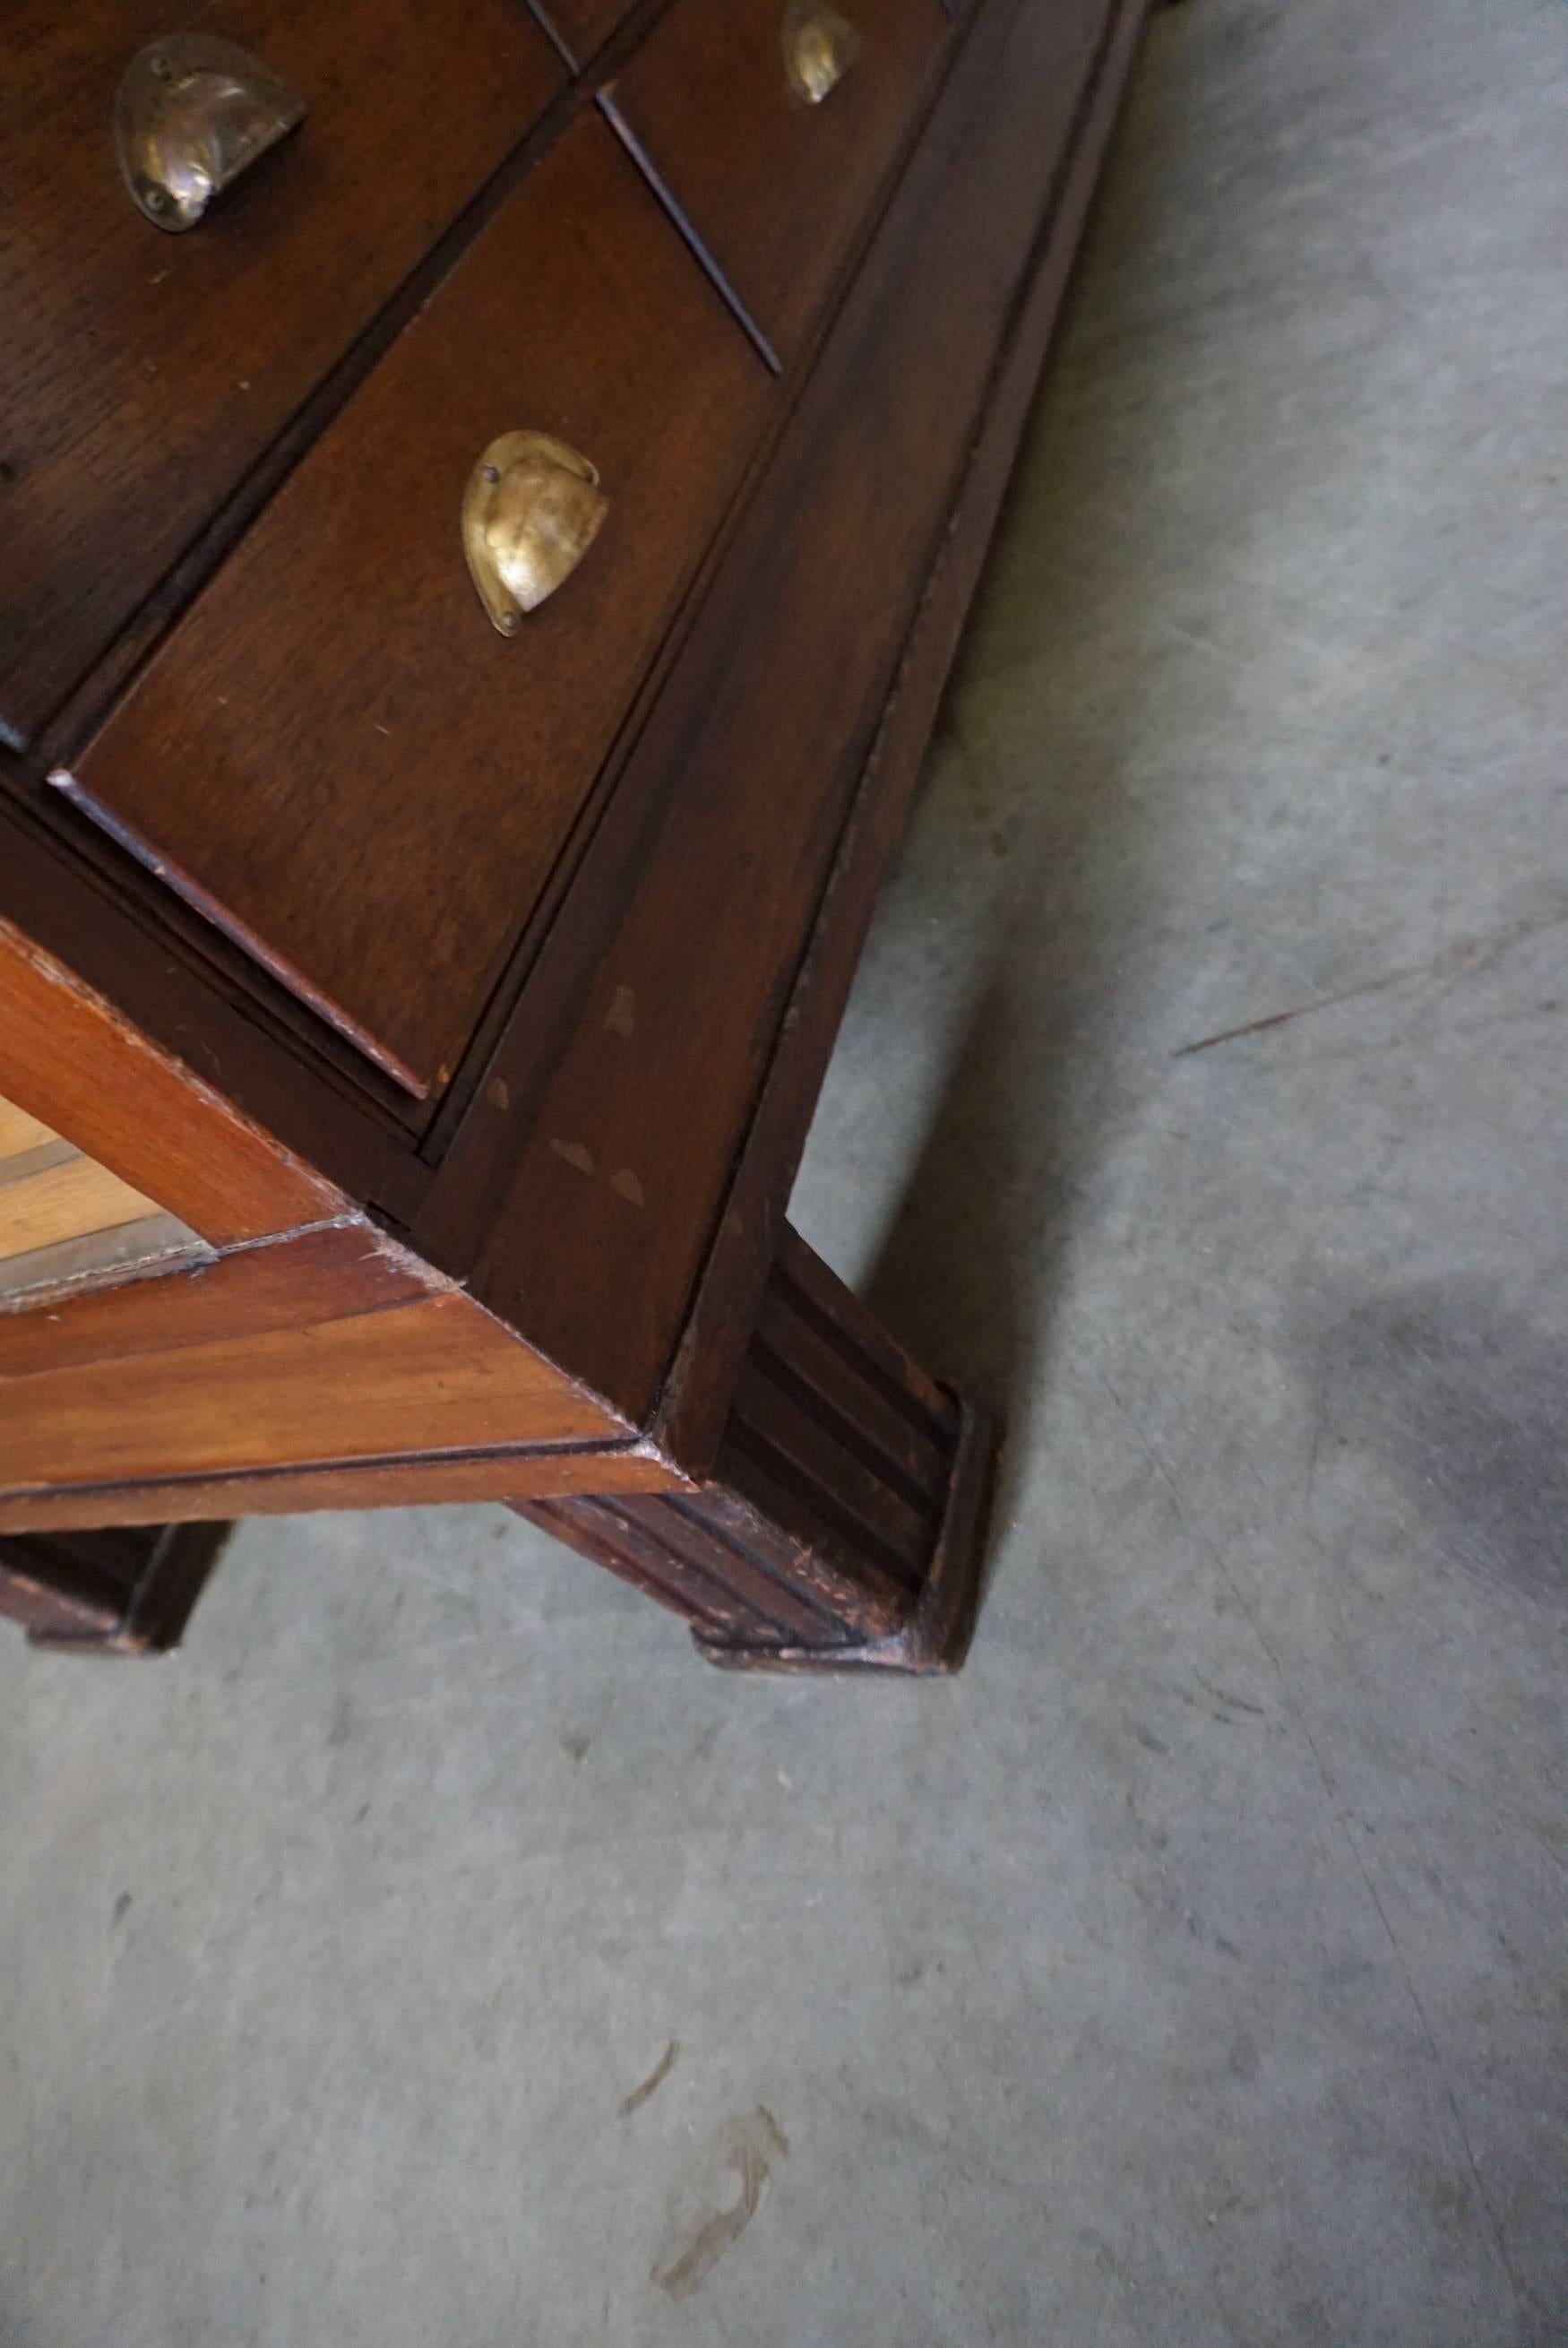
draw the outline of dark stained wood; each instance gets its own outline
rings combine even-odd
[[[0,145],[0,314],[6,320],[7,394],[0,441],[0,723],[17,739],[34,732],[316,382],[547,104],[563,72],[545,36],[517,1],[335,0],[325,7],[279,0],[13,0],[5,23],[7,105]],[[185,27],[222,31],[293,80],[311,109],[301,128],[235,184],[192,232],[165,236],[138,213],[120,183],[109,135],[114,96],[124,64],[149,39]]]
[[[587,115],[533,177],[520,149],[290,425],[290,458],[335,416],[284,488],[273,438],[266,510],[88,753],[127,796],[172,789],[194,836],[230,856],[222,919],[255,887],[267,916],[246,947],[276,969],[304,938],[314,961],[291,1005],[143,873],[118,888],[116,850],[60,798],[0,804],[0,1082],[18,1181],[59,1132],[217,1247],[217,1261],[0,1313],[0,1603],[55,1611],[56,1635],[128,1636],[115,1586],[175,1528],[239,1513],[499,1497],[687,1618],[702,1653],[733,1668],[950,1670],[962,1656],[975,1605],[993,1444],[982,1415],[927,1376],[783,1221],[791,1178],[876,889],[913,782],[1137,31],[1140,0],[989,0],[959,38],[937,24],[874,173],[865,141],[810,199],[837,208],[773,270],[816,272],[790,347],[803,364],[777,386],[743,335],[744,290],[708,281],[604,122]],[[545,666],[490,633],[463,571],[455,522],[462,479],[485,438],[522,422],[575,438],[605,469],[610,528],[550,613],[564,623]],[[671,116],[724,147],[737,223],[752,201],[719,66],[699,50]],[[434,1090],[469,1056],[442,1117],[431,1121],[302,1004],[308,993],[409,1080]],[[593,747],[534,788],[565,684],[575,681]],[[604,69],[633,83],[662,39],[647,0],[617,24]],[[534,407],[528,366],[548,310],[558,407]],[[69,706],[99,711],[140,617]],[[448,619],[449,565],[483,650],[471,669]],[[5,1577],[20,1540],[43,1538],[50,1570]],[[575,606],[600,615],[590,661],[564,621]],[[630,507],[641,528],[611,566],[597,561]],[[852,82],[794,126],[845,121]],[[453,420],[488,384],[505,412]],[[872,238],[836,316],[831,291]],[[627,613],[647,636],[619,668]],[[248,788],[212,788],[237,757]],[[916,155],[886,203],[903,141]],[[490,698],[480,675],[526,685]]]
[[[518,1170],[471,1278],[497,1312],[526,1315],[529,1337],[638,1424],[648,1424],[673,1354],[884,704],[979,421],[997,346],[1031,276],[1033,231],[1048,202],[1092,65],[1077,15],[993,0],[967,42],[931,127],[730,553],[727,592],[711,599],[643,733],[580,874],[569,909],[545,944],[497,1066],[515,1109],[507,1138]],[[943,320],[941,363],[931,349],[932,318]]]
[[[768,1290],[769,1344],[754,1343],[712,1472],[692,1494],[516,1501],[519,1512],[685,1618],[711,1659],[756,1668],[845,1668],[870,1664],[919,1672],[957,1668],[972,1621],[993,1448],[982,1420],[931,1383],[792,1232]],[[922,1495],[886,1455],[884,1428],[890,1411],[933,1449],[941,1469]],[[833,1371],[821,1385],[808,1375],[815,1345],[832,1354]],[[807,1346],[797,1345],[787,1325],[798,1318],[809,1323]],[[775,1376],[782,1360],[800,1365],[786,1385]]]
[[[1013,334],[1002,349],[986,420],[913,627],[781,1030],[763,1094],[739,1156],[695,1303],[653,1425],[660,1443],[690,1469],[711,1463],[760,1302],[762,1335],[769,1334],[773,1234],[781,1228],[814,1109],[881,884],[905,818],[989,546],[1141,31],[1140,11],[1134,5],[1116,15],[1050,218],[1050,230]]]
[[[439,1503],[509,1502],[521,1496],[665,1492],[686,1488],[683,1479],[645,1445],[624,1443],[606,1447],[500,1446],[433,1455],[416,1448],[366,1460],[320,1467],[272,1468],[235,1473],[0,1493],[0,1533],[191,1521],[229,1510],[237,1516],[291,1515],[315,1510],[394,1509]]]
[[[33,1644],[73,1653],[128,1656],[168,1652],[178,1644],[192,1608],[231,1529],[227,1523],[193,1523],[0,1538],[0,1613],[26,1625]]]
[[[590,115],[573,126],[326,435],[74,770],[73,794],[144,844],[169,878],[415,1091],[440,1090],[457,1060],[761,427],[769,392],[764,371],[603,124]],[[458,505],[471,468],[497,432],[525,426],[560,434],[600,466],[611,510],[580,570],[507,642],[492,629],[467,575],[457,533]]]
[[[924,1676],[950,1674],[961,1667],[970,1642],[980,1593],[983,1559],[993,1489],[998,1443],[987,1413],[967,1406],[961,1413],[949,1479],[948,1500],[924,1582],[914,1603],[895,1633],[833,1649],[804,1642],[788,1645],[749,1644],[712,1638],[701,1626],[694,1626],[695,1644],[705,1659],[726,1668],[807,1673],[882,1670]]]
[[[0,1025],[0,1091],[184,1221],[216,1247],[343,1215],[349,1204],[342,1194],[177,1060],[155,1048],[112,1006],[5,921],[0,918],[0,994],[6,1014]]]
[[[576,67],[581,68],[599,52],[631,11],[637,0],[530,0],[530,5],[562,54]]]
[[[218,933],[170,901],[159,883],[123,864],[112,876],[49,835],[36,816],[0,794],[0,923],[8,921],[51,963],[70,969],[80,987],[108,999],[153,1055],[222,1094],[231,1109],[272,1136],[277,1150],[318,1170],[331,1192],[375,1205],[399,1224],[410,1222],[428,1185],[428,1172],[410,1150],[408,1135],[385,1122],[368,1102],[345,1091],[318,1060],[286,1047],[278,1029],[249,997],[157,922],[156,911],[172,911],[207,940]],[[67,1001],[35,997],[28,1016],[42,1020],[51,1042],[46,1062],[72,1056]],[[192,1137],[207,1134],[198,1092],[190,1114]],[[0,1089],[4,1088],[10,1035],[0,1021]],[[75,834],[86,829],[73,810],[62,808]],[[284,1226],[307,1218],[285,1213]]]
[[[788,82],[783,47],[784,0],[675,0],[652,34],[607,91],[616,117],[782,361],[794,358],[817,310],[839,274],[933,83],[952,28],[938,0],[856,0],[845,8],[865,45],[840,84],[819,106],[805,104]]]

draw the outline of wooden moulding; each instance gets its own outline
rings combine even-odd
[[[0,1042],[0,1090],[184,1222],[214,1247],[231,1245],[341,1214],[350,1204],[340,1192],[183,1064],[147,1041],[117,1008],[0,916],[0,993],[7,1012]]]
[[[988,1418],[927,1378],[796,1234],[786,1231],[712,1474],[691,1493],[513,1501],[517,1511],[686,1619],[703,1656],[728,1668],[799,1672],[880,1669],[927,1674],[957,1670],[968,1647],[978,1594],[995,1445]]]
[[[711,1464],[770,1269],[810,1123],[884,878],[906,820],[946,685],[986,559],[1143,26],[1143,0],[1126,0],[1112,15],[1009,339],[999,354],[992,392],[850,811],[780,1026],[775,1048],[737,1155],[686,1325],[651,1426],[655,1439],[691,1473]]]

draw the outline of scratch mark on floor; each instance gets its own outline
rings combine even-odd
[[[625,2120],[653,2096],[672,2069],[681,2051],[680,2041],[671,2038],[664,2054],[651,2074],[623,2099],[620,2106],[620,2116]]]
[[[1195,1671],[1194,1674],[1201,1686],[1218,1702],[1233,1709],[1264,1718],[1267,1717],[1266,1708],[1238,1696],[1211,1682],[1203,1673]]]
[[[1517,945],[1541,932],[1562,925],[1568,913],[1558,911],[1543,917],[1529,917],[1508,927],[1490,938],[1464,938],[1454,942],[1429,963],[1391,971],[1356,986],[1232,1026],[1178,1047],[1172,1057],[1192,1056],[1235,1040],[1270,1031],[1302,1018],[1410,983],[1440,977],[1448,979],[1445,994],[1464,978],[1485,970]]]
[[[651,2280],[673,2298],[685,2298],[694,2292],[753,2219],[771,2173],[770,2160],[787,2157],[789,2146],[781,2127],[765,2107],[759,2105],[751,2116],[734,2125],[726,2158],[739,2179],[739,2195],[731,2207],[714,2212],[701,2223],[682,2251],[671,2260],[652,2270]]]

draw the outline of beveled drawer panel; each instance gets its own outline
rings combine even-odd
[[[4,320],[5,394],[0,425],[0,733],[26,741],[77,683],[292,415],[538,116],[564,78],[563,67],[519,0],[13,0],[5,15],[5,94],[0,129],[0,318]],[[111,129],[123,69],[149,44],[190,31],[220,36],[251,52],[294,88],[308,109],[302,122],[234,180],[186,233],[165,234],[137,209],[120,176]]]
[[[760,430],[773,395],[767,372],[606,125],[589,109],[510,200],[271,505],[61,786],[408,1089],[422,1096],[443,1086],[506,964]],[[609,510],[578,570],[506,637],[492,623],[466,568],[458,519],[469,477],[497,435],[528,430],[557,437],[597,466]]]
[[[942,61],[953,26],[937,0],[676,0],[645,45],[605,94],[609,106],[781,360],[791,359],[849,253]]]

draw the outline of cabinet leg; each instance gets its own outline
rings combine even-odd
[[[962,1662],[972,1629],[995,1447],[988,1417],[927,1376],[798,1236],[786,1231],[711,1473],[692,1493],[514,1501],[516,1511],[688,1619],[702,1654],[728,1668],[838,1671],[874,1667],[921,1673],[953,1672]]]
[[[165,1653],[178,1644],[194,1603],[231,1529],[227,1523],[189,1524],[0,1536],[0,1614],[26,1625],[34,1645],[82,1653],[127,1655]]]

